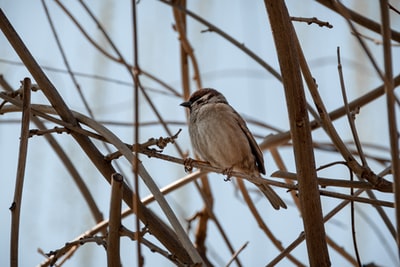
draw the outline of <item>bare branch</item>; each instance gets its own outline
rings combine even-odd
[[[31,98],[31,81],[29,78],[25,78],[23,82],[23,100],[22,115],[21,132],[20,142],[18,163],[14,195],[13,201],[10,208],[11,212],[11,229],[10,252],[10,267],[18,267],[19,243],[19,236],[20,218],[22,201],[22,197],[24,180],[26,163],[28,148],[29,128],[31,112],[30,104]]]
[[[333,26],[328,22],[326,22],[322,21],[315,17],[310,18],[296,17],[291,17],[289,18],[293,21],[301,22],[305,22],[309,25],[314,24],[316,24],[321,27],[333,28]]]

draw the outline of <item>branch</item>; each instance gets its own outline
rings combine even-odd
[[[18,267],[18,257],[19,237],[19,233],[20,217],[22,200],[24,179],[28,146],[29,131],[30,115],[31,109],[30,105],[31,97],[31,82],[29,78],[25,78],[23,82],[23,99],[22,116],[20,144],[19,151],[18,163],[15,186],[14,197],[13,202],[10,208],[11,212],[11,229],[10,252],[10,267]]]
[[[293,143],[293,148],[299,182],[299,195],[301,206],[301,214],[303,218],[304,231],[307,238],[306,241],[309,261],[311,266],[330,266],[330,261],[327,246],[325,239],[325,233],[322,214],[322,210],[318,188],[314,157],[312,144],[311,131],[307,110],[307,106],[300,69],[297,40],[296,34],[291,23],[287,9],[283,0],[278,0],[270,1],[266,0],[264,1],[271,26],[280,66],[281,72],[286,74],[282,76],[285,92],[286,102],[288,111]]]
[[[381,0],[380,5],[382,25],[381,31],[382,31],[383,44],[384,76],[388,120],[390,145],[391,151],[390,151],[392,162],[392,172],[394,184],[394,192],[396,221],[397,229],[397,246],[399,256],[400,254],[400,183],[400,170],[398,130],[397,124],[394,87],[392,54],[390,42],[391,36],[390,22],[388,4],[388,0]]]
[[[39,265],[40,266],[42,267],[47,266],[52,266],[56,264],[57,260],[68,253],[71,249],[75,249],[87,243],[95,243],[102,246],[106,249],[106,242],[104,237],[100,236],[86,236],[71,242],[64,243],[66,244],[62,248],[52,251],[51,251],[45,254],[48,258],[46,261]]]
[[[121,267],[120,254],[120,233],[119,235],[121,224],[121,206],[123,183],[123,178],[120,174],[116,173],[112,175],[111,190],[111,195],[109,221],[109,228],[107,240],[107,259],[108,267]]]
[[[229,267],[232,262],[236,259],[237,259],[240,253],[245,249],[249,242],[247,240],[247,243],[246,241],[244,245],[243,243],[243,246],[239,248],[239,250],[234,253],[229,261],[226,265],[226,267]]]
[[[290,18],[292,21],[305,22],[309,25],[314,24],[312,23],[316,24],[321,27],[333,28],[333,26],[328,22],[320,21],[318,18],[314,17],[310,18],[296,17],[290,17]]]

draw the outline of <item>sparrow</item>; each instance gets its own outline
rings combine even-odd
[[[261,177],[260,173],[265,175],[266,171],[264,165],[263,155],[253,136],[249,130],[244,120],[235,109],[231,106],[223,95],[215,89],[207,88],[196,90],[190,97],[189,100],[180,104],[190,110],[188,129],[191,141],[193,147],[202,160],[207,161],[211,166],[216,167],[229,171],[235,171],[254,176]],[[268,184],[258,184],[257,186],[270,202],[275,209],[284,208],[288,207]]]

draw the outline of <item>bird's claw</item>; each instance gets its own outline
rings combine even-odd
[[[223,170],[222,174],[227,176],[228,177],[224,178],[225,183],[227,181],[231,181],[232,173],[231,175],[233,168],[231,167],[229,168],[228,168],[224,170]]]
[[[193,164],[193,159],[191,158],[188,158],[184,159],[184,169],[186,173],[191,172],[193,169],[192,162]]]

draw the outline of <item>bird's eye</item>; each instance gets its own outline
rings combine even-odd
[[[204,99],[199,99],[194,103],[198,104],[202,104],[204,101]]]

